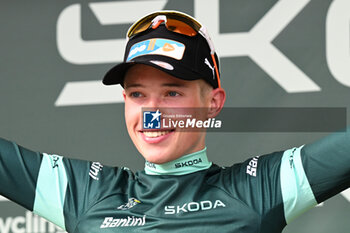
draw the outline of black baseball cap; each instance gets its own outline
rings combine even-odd
[[[123,87],[124,77],[128,69],[135,64],[145,64],[156,68],[180,79],[187,80],[192,80],[203,79],[216,89],[219,85],[218,77],[215,71],[210,47],[206,39],[199,33],[194,36],[188,36],[168,30],[164,24],[160,24],[156,29],[150,28],[129,39],[126,46],[123,62],[115,66],[108,71],[104,77],[103,84],[108,85],[121,84]],[[218,71],[219,71],[217,54],[214,53]]]

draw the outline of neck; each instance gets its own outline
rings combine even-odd
[[[213,163],[209,162],[206,154],[206,147],[203,150],[186,155],[183,156],[175,160],[162,164],[156,164],[146,161],[145,166],[145,173],[149,175],[183,175],[203,170],[208,169]]]

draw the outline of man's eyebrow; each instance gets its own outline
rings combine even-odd
[[[162,84],[161,85],[161,86],[166,87],[185,87],[187,86],[181,83],[164,83]],[[145,87],[143,88],[147,87],[141,84],[136,83],[134,84],[126,84],[124,89],[133,88],[143,87]]]
[[[126,84],[124,89],[126,89],[136,87],[144,87],[144,85],[140,84]]]
[[[181,83],[165,83],[163,84],[162,85],[162,86],[171,87],[185,87],[187,86]]]

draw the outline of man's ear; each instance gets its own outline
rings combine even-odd
[[[217,116],[220,112],[223,107],[225,102],[226,96],[225,90],[221,88],[216,88],[211,91],[211,96],[210,105],[207,118],[213,118]]]
[[[124,100],[125,102],[126,97],[125,90],[122,91]]]

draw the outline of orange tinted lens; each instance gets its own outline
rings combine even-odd
[[[200,28],[201,26],[199,23],[188,17],[187,16],[176,13],[160,12],[146,16],[145,18],[141,19],[132,26],[131,27],[128,32],[127,36],[130,38],[137,34],[142,32],[148,29],[152,23],[152,21],[156,16],[161,15],[165,15],[167,19],[166,25],[168,29],[169,30],[178,33],[190,36],[195,36]]]
[[[168,18],[166,24],[168,30],[181,34],[183,34],[189,36],[195,36],[197,33],[198,32],[189,25],[188,24],[176,19],[172,19]]]
[[[152,22],[150,21],[143,21],[138,24],[134,25],[132,29],[128,32],[128,36],[129,38],[148,29],[150,26]]]

